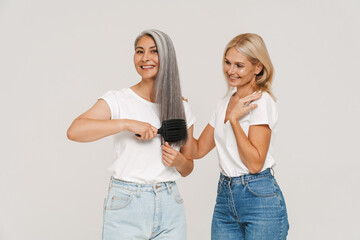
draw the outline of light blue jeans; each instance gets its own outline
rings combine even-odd
[[[271,174],[270,170],[268,169],[257,174],[250,174],[239,177],[227,177],[221,174],[218,186],[218,193],[212,221],[211,240],[282,240],[286,239],[289,227],[286,206],[282,193],[275,179]]]
[[[166,182],[155,184],[139,184],[121,181],[113,178],[110,180],[109,192],[104,204],[103,236],[102,240],[125,240],[129,239],[140,240],[156,240],[161,239],[182,240],[186,240],[186,225],[184,204],[175,182]]]

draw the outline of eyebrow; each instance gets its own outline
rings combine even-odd
[[[135,50],[139,48],[141,49],[145,49],[143,47],[139,46],[135,48]],[[150,49],[155,48],[157,47],[155,46],[151,46]]]
[[[243,62],[235,62],[235,64],[240,64],[245,65]],[[224,59],[229,62],[231,62],[226,58]]]

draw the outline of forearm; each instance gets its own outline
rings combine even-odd
[[[264,164],[264,160],[260,155],[258,151],[252,144],[248,138],[240,125],[239,121],[236,119],[230,119],[230,123],[233,129],[237,144],[239,154],[242,161],[245,166],[249,169],[250,173],[256,173],[260,172]]]
[[[210,150],[208,149],[209,147],[204,144],[203,143],[200,139],[198,140],[194,138],[193,137],[193,142],[192,155],[193,159],[199,159],[204,157],[211,149]]]
[[[194,138],[192,138],[192,158],[195,159],[199,159],[203,157],[209,153],[215,146],[214,133],[214,129],[209,123],[200,136],[198,140]]]
[[[182,177],[186,177],[187,176],[193,171],[194,165],[193,160],[191,159],[186,159],[184,155],[180,153],[182,158],[182,159],[181,163],[176,166],[175,166],[177,170],[181,175]]]
[[[69,139],[74,141],[81,142],[89,142],[94,141],[119,132],[126,130],[126,120],[124,119],[105,120],[101,120],[85,118],[79,118],[74,120],[74,121],[67,131],[67,135]]]

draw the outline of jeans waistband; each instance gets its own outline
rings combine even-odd
[[[166,190],[170,192],[171,192],[171,188],[175,183],[176,185],[175,181],[162,182],[150,184],[143,184],[131,182],[128,182],[111,177],[110,183],[109,187],[118,187],[129,190],[130,191],[134,191],[141,192],[139,191],[148,192],[158,192]]]
[[[254,174],[248,174],[236,177],[230,177],[223,175],[225,174],[220,173],[220,181],[223,182],[230,182],[234,183],[237,182],[241,182],[244,184],[248,181],[263,177],[272,176],[272,174],[270,168],[267,169],[261,172]]]

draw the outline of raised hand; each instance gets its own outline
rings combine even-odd
[[[260,93],[254,93],[256,94],[252,94],[240,99],[231,112],[229,116],[230,121],[234,121],[239,119],[246,115],[248,112],[256,108],[257,106],[257,104],[250,104],[251,102],[260,98],[262,94]]]

